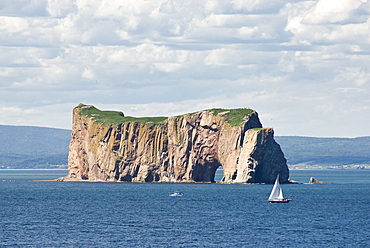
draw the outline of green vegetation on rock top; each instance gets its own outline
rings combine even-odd
[[[254,110],[246,108],[234,109],[224,109],[218,108],[216,109],[210,109],[209,111],[214,113],[216,115],[221,115],[225,118],[226,118],[228,123],[232,126],[238,126],[242,124],[244,120],[244,117],[254,112]]]
[[[79,114],[90,118],[93,118],[95,121],[100,122],[107,124],[113,125],[117,125],[121,123],[130,122],[141,122],[150,124],[157,125],[161,123],[167,119],[167,117],[133,117],[129,116],[125,117],[123,113],[118,111],[102,111],[98,109],[93,106],[84,105],[80,105],[75,108],[79,108],[80,110]]]
[[[251,130],[260,131],[258,130],[263,130],[265,128],[252,128]]]
[[[93,118],[95,121],[113,125],[117,125],[121,123],[130,122],[141,122],[150,124],[157,125],[165,121],[169,117],[138,117],[124,116],[123,112],[115,111],[102,111],[93,106],[85,105],[81,104],[75,108],[80,108],[80,114],[89,118]],[[220,115],[226,119],[228,123],[232,126],[237,126],[242,124],[244,120],[244,117],[254,112],[254,110],[245,108],[237,109],[226,109],[217,108],[206,110],[211,112],[215,115]]]

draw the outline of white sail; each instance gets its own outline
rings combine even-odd
[[[269,195],[268,201],[284,200],[282,199],[284,199],[282,189],[280,186],[279,181],[279,175],[278,175],[272,190],[270,196]]]

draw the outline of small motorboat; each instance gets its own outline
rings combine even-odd
[[[183,196],[184,194],[185,193],[181,192],[176,191],[174,192],[169,193],[169,196]]]

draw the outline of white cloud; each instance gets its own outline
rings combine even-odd
[[[334,79],[339,82],[343,81],[350,82],[356,86],[362,86],[369,83],[369,79],[370,73],[369,71],[365,72],[362,68],[356,67],[355,68],[351,67],[348,67],[339,73],[339,75]]]
[[[72,14],[75,10],[74,0],[47,0],[47,3],[46,8],[50,16],[58,18],[64,17],[72,12]]]
[[[70,110],[80,102],[97,105],[106,109],[113,107],[124,112],[128,109],[135,115],[174,115],[214,107],[252,107],[268,120],[261,121],[282,131],[276,133],[295,135],[344,135],[341,128],[324,127],[330,124],[341,126],[340,114],[358,122],[348,123],[357,127],[351,129],[352,135],[360,135],[366,125],[361,123],[369,116],[368,102],[365,96],[369,91],[370,59],[370,21],[369,17],[370,1],[350,0],[337,1],[325,0],[312,1],[306,0],[262,0],[258,1],[234,0],[227,1],[215,0],[190,1],[172,0],[65,0],[15,1],[5,0],[0,2],[0,88],[0,107],[22,110],[32,109],[38,113],[34,115],[11,115],[7,112],[6,124],[17,123],[22,120],[26,123],[33,124],[50,122],[49,126],[70,124]],[[63,116],[54,119],[48,118],[41,111],[51,110],[58,105],[68,121],[61,121]]]
[[[0,17],[0,30],[5,33],[15,33],[20,32],[26,30],[29,26],[28,20],[23,18],[16,17],[12,17],[2,16],[4,17]]]
[[[366,21],[367,18],[366,15],[361,15],[356,14],[356,11],[361,9],[365,12],[367,8],[367,14],[369,14],[369,5],[367,1],[357,0],[343,0],[339,1],[333,0],[320,0],[305,14],[302,21],[307,24],[327,24],[346,23],[361,22]]]
[[[26,107],[22,108],[16,107],[0,107],[0,113],[3,118],[0,120],[0,124],[5,125],[22,125],[50,127],[57,127],[61,128],[70,129],[72,121],[71,115],[71,111],[75,103],[65,103],[61,104],[54,104],[46,105],[38,107]],[[54,122],[49,122],[51,118]],[[29,120],[25,123],[25,119]],[[37,116],[38,118],[33,117]]]
[[[302,44],[320,44],[355,43],[360,45],[364,45],[368,47],[369,39],[368,35],[370,27],[369,17],[370,11],[370,2],[358,0],[345,0],[341,1],[329,0],[314,1],[300,2],[296,4],[287,4],[284,11],[288,16],[288,23],[285,30],[293,33],[295,37],[292,41]]]
[[[82,73],[81,77],[84,79],[91,80],[95,79],[95,75],[93,71],[90,69],[85,68]]]
[[[32,17],[43,16],[47,15],[47,12],[45,8],[46,2],[46,0],[2,0],[0,3],[0,15],[9,16],[27,16]]]
[[[351,92],[357,93],[366,91],[365,89],[357,88],[338,88],[337,90],[340,92],[346,93]]]
[[[258,27],[254,26],[256,27],[249,28],[251,27],[241,27],[239,30],[239,32],[241,36],[242,37],[246,39],[251,39],[258,31]]]

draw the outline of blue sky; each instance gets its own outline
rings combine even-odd
[[[1,0],[0,8],[0,124],[41,126],[71,129],[71,110],[80,103],[91,104],[101,109],[118,110],[132,116],[172,116],[210,108],[251,108],[257,111],[264,126],[274,128],[276,136],[287,135],[329,137],[354,137],[370,135],[370,0],[319,0],[315,1],[285,0],[186,0]]]

